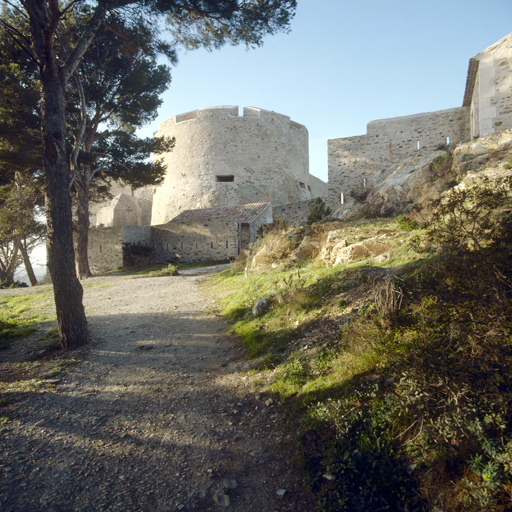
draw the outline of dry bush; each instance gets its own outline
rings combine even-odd
[[[250,266],[252,259],[253,251],[245,249],[241,251],[236,260],[231,263],[231,268],[237,272],[242,272],[248,266]]]
[[[393,278],[387,277],[375,286],[373,292],[372,297],[378,313],[383,317],[388,317],[392,314],[400,309],[403,298],[403,293]]]
[[[251,268],[256,269],[270,268],[272,264],[284,259],[288,255],[290,248],[290,241],[284,234],[277,232],[268,232],[264,237],[259,240],[257,246],[255,247],[257,251],[252,260]]]

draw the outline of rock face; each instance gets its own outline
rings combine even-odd
[[[397,244],[392,238],[397,234],[392,232],[382,234],[376,237],[356,243],[351,243],[354,238],[341,230],[337,230],[329,233],[321,248],[320,257],[323,262],[330,266],[334,266],[348,263],[361,258],[381,256]]]

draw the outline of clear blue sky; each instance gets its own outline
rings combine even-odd
[[[172,69],[173,80],[170,88],[163,96],[163,104],[155,122],[141,130],[140,135],[150,136],[157,128],[159,123],[178,114],[199,108],[217,105],[242,105],[258,107],[285,114],[308,128],[310,147],[310,172],[327,181],[327,139],[364,134],[368,121],[462,106],[462,102],[469,58],[480,52],[512,31],[512,0],[390,0],[386,1],[364,0],[298,0],[298,8],[289,33],[266,38],[261,48],[247,51],[242,47],[225,47],[217,51],[180,51],[178,65]]]

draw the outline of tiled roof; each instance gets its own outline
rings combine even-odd
[[[476,58],[471,58],[469,62],[465,91],[463,101],[463,105],[461,106],[468,107],[471,105],[476,77],[479,67],[479,62]]]
[[[177,216],[168,222],[187,222],[235,215],[237,222],[249,223],[262,213],[270,203],[255,203],[229,207],[224,207],[190,210],[186,210],[182,212]]]

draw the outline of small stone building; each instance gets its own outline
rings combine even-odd
[[[89,231],[89,264],[93,274],[124,266],[123,250],[127,244],[139,244],[153,248],[157,257],[163,262],[179,254],[181,262],[235,259],[241,251],[256,241],[256,233],[260,225],[272,222],[272,207],[270,203],[259,203],[237,206],[185,211],[167,223],[156,226],[117,226],[93,228]]]
[[[196,210],[186,210],[166,224],[151,227],[151,242],[157,253],[163,257],[170,254],[179,254],[183,262],[190,262],[210,260],[235,259],[240,252],[256,241],[256,234],[260,225],[272,222],[272,207],[270,203],[257,203],[228,207],[211,208]]]

